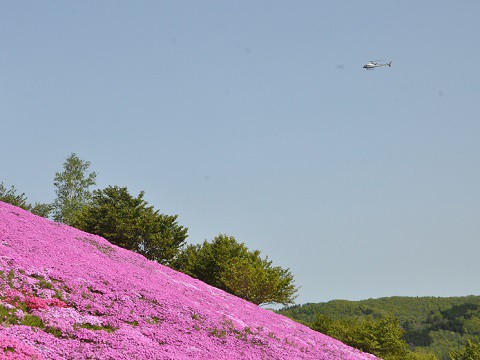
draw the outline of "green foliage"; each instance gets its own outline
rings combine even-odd
[[[336,324],[332,318],[327,315],[323,314],[318,314],[316,319],[315,321],[310,327],[315,330],[324,334],[326,334],[332,336],[335,332],[335,327],[339,325],[337,324]]]
[[[73,152],[66,160],[63,165],[63,172],[58,172],[55,174],[54,183],[56,195],[57,196],[53,204],[54,212],[54,220],[60,222],[70,225],[74,224],[80,211],[90,202],[91,196],[90,187],[96,185],[96,172],[86,174],[90,166],[90,162],[81,159]]]
[[[469,324],[469,332],[474,333],[480,333],[478,327],[475,327],[475,323],[480,319],[480,304],[467,303],[456,305],[451,308],[440,312],[444,320],[437,326],[441,329],[457,332],[462,334],[466,333],[465,323],[469,320],[473,320]]]
[[[309,323],[315,321],[317,313],[323,314],[327,314],[334,319],[349,317],[365,316],[370,315],[376,318],[382,316],[393,315],[398,318],[401,325],[407,324],[411,329],[426,322],[430,322],[433,316],[442,316],[441,311],[449,309],[456,305],[460,305],[466,303],[471,303],[480,305],[480,296],[452,297],[445,298],[435,297],[402,297],[396,296],[384,298],[363,300],[359,301],[335,300],[323,303],[310,303],[302,305],[297,305],[285,308],[279,311],[281,313],[287,316]]]
[[[102,190],[94,190],[91,202],[78,213],[74,226],[84,231],[102,236],[112,243],[122,247],[142,254],[149,259],[164,264],[168,264],[175,258],[188,235],[187,234],[188,229],[177,224],[177,216],[164,215],[155,210],[143,199],[144,193],[142,192],[136,197],[131,196],[126,187],[110,186]]]
[[[407,359],[408,353],[408,346],[402,338],[403,330],[399,327],[397,318],[391,317],[385,317],[374,320],[370,317],[350,319],[334,320],[325,315],[319,315],[316,321],[310,326],[315,330],[320,331],[325,334],[333,337],[351,346],[366,352],[374,354],[386,360],[395,359]]]
[[[0,305],[0,325],[23,325],[37,328],[46,329],[42,319],[40,317],[27,313],[26,312],[26,308],[24,303],[19,305],[15,308],[8,308],[1,304]],[[17,317],[14,312],[19,309],[24,311],[23,317]]]
[[[173,264],[174,268],[190,275],[218,288],[257,304],[279,303],[284,304],[292,303],[298,290],[293,283],[293,277],[289,270],[273,266],[268,257],[261,259],[259,250],[251,251],[242,243],[238,243],[235,238],[225,235],[219,235],[210,243],[206,241],[202,244],[187,246],[179,255]]]
[[[456,350],[452,350],[450,353],[450,359],[453,360],[480,360],[480,341],[475,342],[471,340],[467,340],[467,341],[464,348],[462,349]]]
[[[176,260],[173,264],[174,268],[218,288],[225,288],[221,278],[223,272],[230,261],[235,258],[240,258],[246,256],[248,250],[244,244],[238,244],[233,237],[229,237],[222,235],[216,237],[211,244],[205,240],[203,244],[193,245],[189,245],[183,249]]]
[[[42,319],[36,316],[29,314],[25,314],[24,318],[21,322],[22,325],[44,329],[45,329],[45,326]]]
[[[272,266],[272,262],[267,258],[261,259],[258,252],[252,252],[249,258],[235,258],[226,266],[221,276],[221,280],[229,291],[233,294],[256,304],[263,304],[276,303],[287,304],[293,302],[297,289],[294,285],[293,275],[289,271],[278,266]]]
[[[94,325],[87,323],[83,323],[79,324],[75,324],[75,329],[82,328],[94,331],[100,331],[102,330],[108,332],[106,333],[111,333],[117,331],[115,330],[119,329],[111,325]],[[138,322],[137,322],[135,326],[138,325]],[[132,324],[134,323],[129,323]]]
[[[464,320],[463,325],[463,331],[467,334],[472,334],[472,335],[476,334],[480,334],[480,316],[473,316]]]
[[[6,307],[2,304],[0,304],[0,324],[15,324],[19,323],[17,318],[14,314],[15,309],[10,309]]]
[[[10,204],[16,206],[26,209],[31,206],[29,205],[27,201],[27,197],[26,197],[25,193],[17,194],[17,189],[13,186],[11,186],[9,190],[5,187],[4,182],[0,183],[0,201],[2,201]]]
[[[35,202],[33,205],[31,205],[30,209],[26,209],[29,211],[34,214],[42,217],[47,218],[49,217],[53,210],[53,204]]]
[[[316,321],[318,327],[323,326],[318,316],[324,315],[334,321],[338,320],[370,317],[377,319],[387,316],[393,316],[398,318],[399,324],[404,331],[402,338],[413,351],[413,355],[427,360],[434,353],[438,359],[449,360],[449,353],[452,348],[459,348],[469,339],[480,340],[480,296],[439,298],[435,297],[394,297],[357,301],[335,300],[326,303],[310,304],[285,308],[278,312],[304,323],[312,323]],[[329,324],[323,319],[324,327]]]
[[[14,286],[13,285],[12,282],[15,277],[15,272],[13,268],[11,268],[7,276],[7,281],[10,287]]]
[[[3,182],[0,185],[0,201],[2,201],[18,207],[22,208],[39,216],[47,218],[52,210],[52,204],[36,203],[32,205],[28,202],[25,193],[18,194],[16,188],[12,185],[8,190],[5,186]]]
[[[414,351],[407,354],[407,359],[410,360],[437,360],[439,359],[432,350],[431,350],[424,348],[418,347],[414,349]]]
[[[54,336],[58,338],[63,338],[64,336],[62,330],[54,327],[45,327],[45,332],[49,333]]]
[[[465,337],[458,333],[446,330],[438,330],[436,331],[430,331],[429,335],[431,342],[428,348],[435,352],[440,359],[445,360],[449,360],[449,354],[452,349],[461,347],[464,342],[466,341]]]

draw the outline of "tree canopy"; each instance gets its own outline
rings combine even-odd
[[[143,199],[144,195],[143,191],[136,197],[132,196],[126,187],[110,186],[102,190],[95,190],[90,203],[82,208],[73,225],[82,230],[104,237],[112,243],[127,249],[135,251],[154,261],[167,265],[175,258],[188,235],[187,234],[188,229],[177,224],[177,215],[172,216],[159,213]]]
[[[268,257],[261,259],[259,250],[251,251],[242,243],[238,243],[233,236],[219,235],[211,242],[204,241],[203,244],[189,245],[181,252],[173,264],[174,268],[201,280],[211,285],[243,298],[258,305],[274,303],[287,304],[293,303],[298,289],[294,284],[293,276],[288,269],[284,269],[278,266],[273,266]]]
[[[55,174],[54,183],[56,195],[57,196],[53,204],[54,212],[53,216],[55,221],[61,222],[72,226],[76,221],[76,217],[83,207],[89,203],[91,196],[90,187],[96,185],[96,172],[87,173],[90,166],[90,162],[81,159],[73,152],[66,160],[63,165],[63,172],[58,172]]]
[[[468,340],[480,342],[480,296],[470,296],[461,297],[392,297],[357,301],[335,300],[324,303],[297,305],[279,310],[280,313],[307,324],[311,324],[315,322],[318,330],[323,332],[319,327],[318,316],[326,316],[334,321],[358,319],[369,317],[376,319],[384,317],[398,317],[399,325],[404,331],[402,338],[417,355],[430,356],[434,353],[439,360],[450,360],[451,349],[461,349]]]
[[[460,349],[452,350],[450,353],[450,359],[453,360],[480,360],[480,341],[473,341],[469,339],[470,340],[467,340],[464,348]]]
[[[383,317],[375,319],[373,317],[353,318],[335,320],[324,314],[318,314],[315,322],[310,325],[312,329],[316,330],[339,340],[353,347],[372,354],[386,360],[437,360],[434,354],[428,352],[420,353],[412,353],[409,349],[406,342],[402,337],[404,331],[399,325],[397,318],[390,316]]]

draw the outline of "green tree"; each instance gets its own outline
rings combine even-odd
[[[335,324],[334,320],[329,316],[325,314],[317,314],[315,322],[310,327],[317,331],[322,333],[333,337],[335,333],[335,327],[334,329]]]
[[[96,172],[87,173],[90,166],[90,162],[81,159],[73,152],[66,160],[63,165],[63,172],[58,172],[55,174],[54,183],[56,195],[57,196],[53,204],[54,212],[53,220],[69,225],[73,225],[81,209],[88,204],[91,199],[91,193],[89,188],[96,185]]]
[[[188,229],[177,224],[177,215],[172,216],[159,213],[143,199],[144,194],[143,190],[136,198],[132,196],[126,187],[110,186],[102,190],[95,190],[92,197],[92,201],[80,211],[74,224],[79,229],[102,236],[112,243],[127,249],[135,251],[154,261],[167,265],[175,258],[188,235],[187,234]]]
[[[480,360],[480,342],[475,342],[469,339],[466,343],[464,348],[462,349],[456,350],[452,350],[450,353],[450,359],[453,360]]]
[[[0,185],[0,201],[2,201],[24,209],[33,213],[34,214],[47,218],[52,210],[52,205],[43,203],[39,203],[37,202],[33,205],[28,202],[25,193],[17,194],[17,189],[12,185],[8,190],[5,186],[3,182]]]
[[[8,190],[5,186],[3,182],[1,183],[0,184],[0,201],[2,201],[18,207],[20,207],[27,210],[30,206],[27,201],[27,197],[26,197],[25,193],[17,194],[17,189],[13,186],[11,186]]]
[[[26,209],[28,210],[32,213],[39,216],[46,218],[48,218],[53,209],[53,204],[47,203],[40,203],[36,202],[32,205],[30,205],[30,209]]]
[[[293,276],[288,269],[284,269],[278,266],[272,266],[272,262],[267,258],[261,259],[258,252],[251,252],[248,257],[242,258],[235,258],[226,266],[221,276],[221,281],[225,284],[225,288],[235,295],[256,304],[280,303],[285,305],[293,302],[297,289],[293,282]]]
[[[174,268],[201,280],[211,285],[224,290],[258,305],[265,304],[279,303],[284,305],[292,303],[296,296],[298,289],[293,283],[294,279],[289,270],[276,266],[272,266],[272,262],[268,258],[262,259],[258,250],[252,251],[248,250],[244,243],[238,243],[233,236],[219,235],[210,243],[206,241],[202,244],[187,246],[179,255],[173,264]]]
[[[328,316],[323,314],[318,314],[315,322],[311,324],[311,328],[337,339],[353,347],[380,357],[386,360],[398,360],[420,358],[420,355],[415,355],[408,351],[407,345],[402,338],[403,332],[398,323],[397,317],[384,317],[377,319],[369,317],[334,320]]]

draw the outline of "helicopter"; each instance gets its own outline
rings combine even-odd
[[[387,66],[391,67],[392,61],[391,61],[388,63],[379,63],[376,61],[370,61],[370,62],[364,65],[363,68],[369,70],[374,70],[376,67]]]

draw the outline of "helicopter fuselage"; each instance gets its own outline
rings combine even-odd
[[[372,70],[376,68],[376,67],[387,66],[391,67],[391,61],[388,63],[381,64],[373,61],[370,61],[370,62],[364,65],[363,68],[368,70]]]

